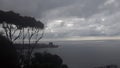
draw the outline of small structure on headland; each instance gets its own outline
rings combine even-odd
[[[49,42],[49,45],[52,46],[53,46],[53,42]]]

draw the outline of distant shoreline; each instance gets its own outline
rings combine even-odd
[[[37,44],[32,43],[30,44],[26,43],[24,44],[18,43],[14,43],[16,44],[12,44],[14,45],[16,49],[27,49],[33,47],[36,49],[41,48],[58,48],[60,46],[58,45],[53,45],[55,44],[51,45],[43,43]]]

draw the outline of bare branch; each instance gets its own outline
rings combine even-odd
[[[18,29],[15,29],[12,34],[12,38],[16,32]]]
[[[42,39],[44,34],[44,30],[41,35],[35,42],[34,47],[33,45],[29,51],[29,55],[31,56],[29,56],[31,59],[32,55],[31,55],[33,51],[40,39]]]
[[[44,32],[45,31],[43,31],[40,37],[36,40],[35,44],[36,44],[40,41],[39,40],[43,38]]]
[[[8,28],[9,32],[9,37],[11,41],[12,39],[12,24],[8,24],[10,25],[7,24]]]
[[[18,37],[17,35],[13,41],[16,41],[21,35],[22,33],[21,29],[18,35]]]
[[[5,23],[3,23],[2,26],[5,32],[7,38],[9,38],[8,31]]]

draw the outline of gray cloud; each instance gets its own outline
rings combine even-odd
[[[45,38],[61,38],[66,37],[83,36],[119,36],[120,34],[120,22],[119,24],[120,20],[120,1],[118,0],[68,0],[33,0],[0,0],[0,9],[5,10],[12,10],[20,13],[23,15],[27,15],[36,17],[38,19],[42,20],[46,25],[45,33]]]
[[[46,11],[54,9],[58,7],[60,7],[68,5],[75,2],[77,0],[72,1],[72,0],[67,1],[69,0],[33,0],[35,1],[31,0],[0,0],[0,9],[5,10],[12,10],[20,13],[24,15],[28,15],[36,17],[41,17],[41,14]]]

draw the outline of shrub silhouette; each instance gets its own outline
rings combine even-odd
[[[45,52],[46,53],[35,53],[31,60],[31,62],[30,67],[27,66],[27,65],[23,68],[69,68],[66,66],[68,65],[62,64],[63,62],[61,58],[57,55],[53,55],[49,53]]]

